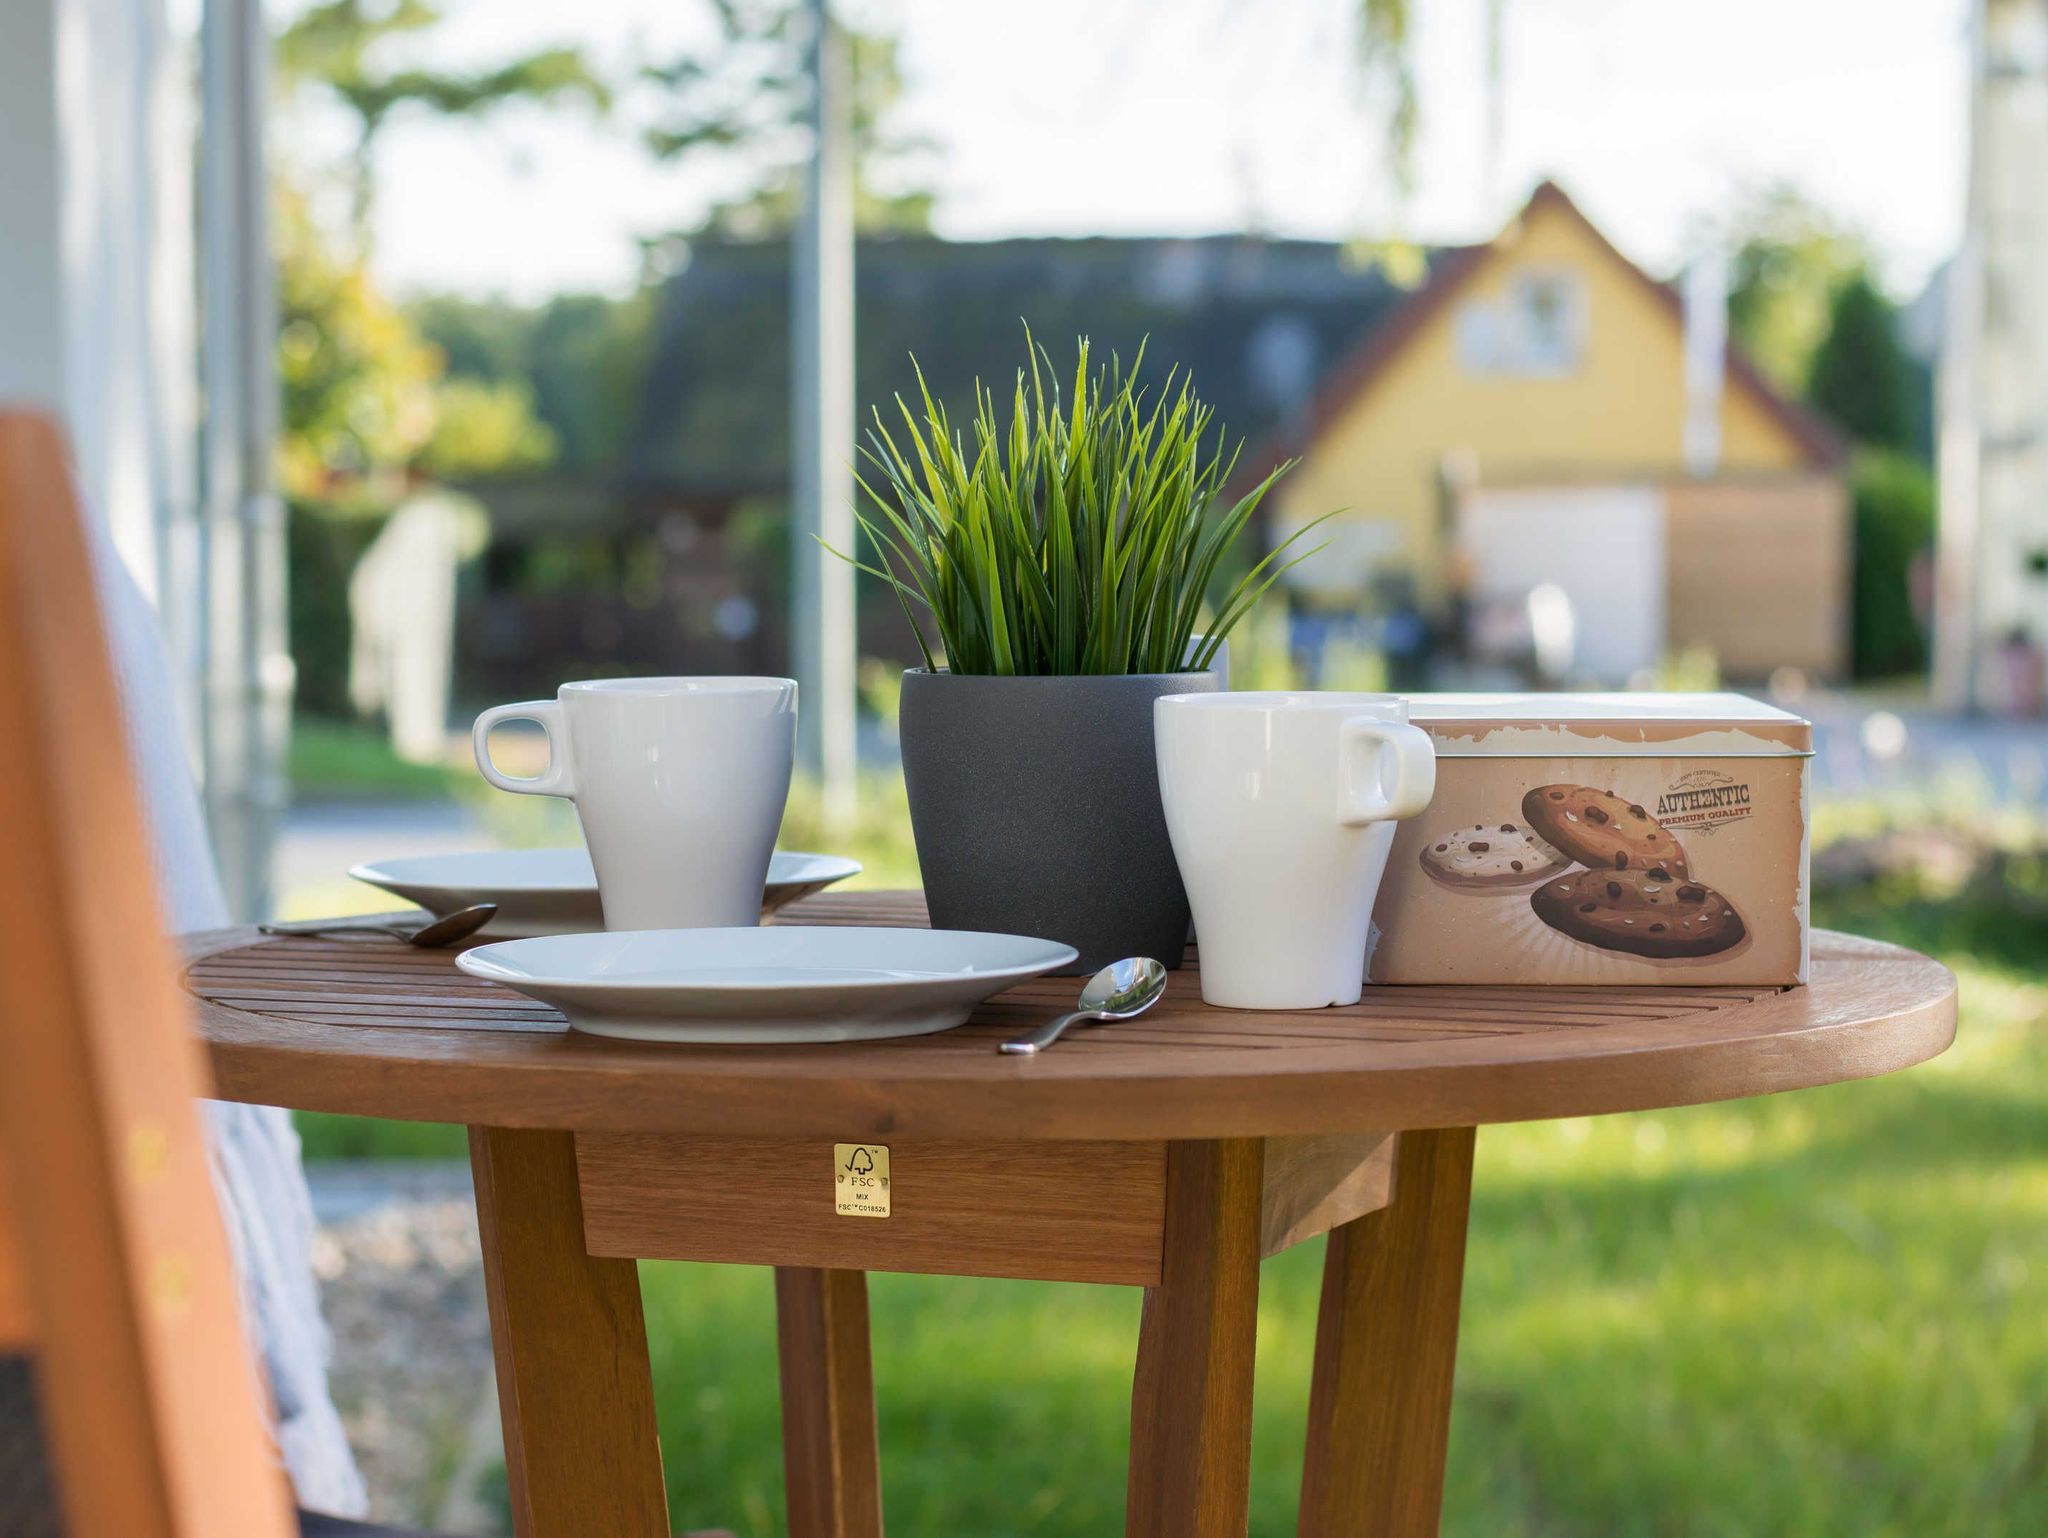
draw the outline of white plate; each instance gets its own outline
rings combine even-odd
[[[581,848],[483,851],[393,859],[356,865],[350,876],[403,897],[438,915],[483,902],[495,902],[500,910],[481,933],[506,938],[601,931],[603,922],[595,876],[587,852]],[[764,914],[861,871],[861,864],[850,859],[809,853],[777,851],[772,856],[763,903]]]
[[[479,947],[456,957],[459,968],[553,1005],[585,1032],[641,1040],[736,1044],[849,1041],[934,1033],[961,1024],[978,1004],[1015,982],[1072,963],[1077,953],[1069,946],[1028,937],[964,931],[874,927],[792,927],[633,931],[524,939]]]

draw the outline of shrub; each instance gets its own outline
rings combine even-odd
[[[1926,639],[1913,599],[1913,570],[1931,546],[1935,535],[1935,499],[1932,479],[1925,465],[1910,456],[1885,450],[1864,450],[1857,455],[1853,467],[1852,669],[1857,678],[1891,677],[1920,671],[1926,666]]]

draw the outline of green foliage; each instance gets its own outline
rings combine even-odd
[[[1188,650],[1211,585],[1269,489],[1292,464],[1279,466],[1217,518],[1208,515],[1233,476],[1237,454],[1204,448],[1212,416],[1177,370],[1150,405],[1138,384],[1143,348],[1127,375],[1119,359],[1090,377],[1087,340],[1080,340],[1070,402],[1063,402],[1050,356],[1031,343],[1030,366],[1016,374],[1007,429],[998,420],[993,393],[976,383],[971,459],[942,406],[923,388],[921,418],[898,396],[905,450],[878,410],[863,454],[879,487],[864,476],[859,484],[878,515],[859,518],[882,564],[860,567],[892,586],[914,628],[928,667],[939,663],[913,604],[929,614],[948,668],[960,674],[1043,675],[1155,673],[1207,666],[1218,644],[1288,566],[1280,560],[1306,528],[1231,582],[1206,626],[1207,644],[1192,658]]]
[[[1917,459],[1898,452],[1871,450],[1857,454],[1853,467],[1852,669],[1858,678],[1882,678],[1917,672],[1926,666],[1926,640],[1912,602],[1911,584],[1914,565],[1931,548],[1935,535],[1935,493],[1931,475]]]
[[[305,198],[288,187],[276,198],[278,275],[281,322],[278,356],[283,413],[280,475],[284,491],[294,502],[347,500],[349,491],[412,463],[431,439],[435,425],[434,388],[440,372],[439,358],[375,284],[360,256],[344,253],[318,226]]]
[[[609,108],[611,91],[577,49],[555,48],[509,59],[469,74],[394,66],[387,61],[393,44],[431,32],[446,19],[442,7],[427,0],[325,0],[300,12],[277,38],[275,56],[278,77],[288,92],[309,85],[324,90],[354,118],[352,221],[360,241],[366,245],[372,194],[372,152],[376,138],[394,110],[409,105],[446,116],[479,117],[511,101],[549,102],[578,101],[598,112]]]
[[[289,644],[296,671],[295,701],[299,709],[329,716],[343,716],[353,711],[347,692],[352,626],[348,609],[348,578],[380,527],[379,522],[317,500],[292,503],[287,524],[287,577],[291,600],[288,612]]]
[[[460,378],[444,381],[435,393],[435,425],[419,461],[433,477],[456,478],[513,473],[542,467],[554,459],[555,435],[533,416],[533,392],[521,382],[490,383]]]
[[[1730,329],[1746,353],[1780,389],[1794,396],[1803,394],[1811,377],[1814,357],[1828,330],[1834,294],[1853,275],[1867,269],[1869,252],[1862,238],[1841,226],[1796,188],[1780,183],[1747,192],[1729,223],[1736,236],[1729,299]]]
[[[661,117],[644,135],[650,151],[662,160],[692,159],[703,151],[745,147],[755,162],[754,178],[746,188],[714,205],[704,226],[734,235],[763,236],[789,230],[801,195],[800,163],[808,152],[810,91],[806,55],[809,21],[803,0],[710,0],[718,25],[718,44],[708,53],[688,55],[645,72],[665,93]],[[854,171],[854,220],[862,231],[926,231],[933,199],[922,164],[934,149],[929,139],[900,130],[894,118],[904,92],[898,40],[893,35],[852,25],[843,15],[834,20],[845,36],[851,67],[850,132]]]
[[[441,351],[447,376],[497,382],[528,377],[527,358],[536,309],[499,299],[473,299],[449,293],[414,296],[403,303],[406,315],[423,336]]]
[[[1358,86],[1367,99],[1380,98],[1386,153],[1396,187],[1404,197],[1413,191],[1415,149],[1422,120],[1415,71],[1415,0],[1354,0],[1354,53]],[[1506,0],[1482,0],[1483,64],[1488,156],[1497,159],[1504,101]]]
[[[1385,132],[1390,163],[1398,186],[1404,194],[1412,189],[1414,151],[1420,119],[1413,51],[1412,0],[1356,0],[1354,56],[1361,88],[1369,94],[1384,93]],[[1498,0],[1488,0],[1488,58],[1490,91],[1498,88],[1500,18]]]
[[[620,301],[593,295],[561,295],[546,302],[535,315],[524,360],[543,419],[561,436],[568,465],[609,468],[620,454],[639,413],[652,344],[659,290],[647,287]]]
[[[1831,301],[1828,330],[1815,355],[1807,393],[1810,401],[1861,445],[1898,451],[1911,447],[1911,369],[1898,339],[1896,307],[1878,290],[1866,270],[1857,269],[1836,290]]]
[[[408,303],[406,315],[444,354],[449,377],[527,390],[534,415],[554,443],[548,463],[567,471],[613,469],[636,417],[651,348],[656,291],[644,289],[621,301],[594,295],[560,295],[535,307],[438,294]]]
[[[529,394],[523,384],[444,380],[442,354],[374,284],[363,255],[322,231],[299,189],[285,185],[276,197],[280,329],[278,349],[282,419],[278,461],[280,485],[290,507],[287,548],[292,653],[298,670],[297,696],[302,708],[344,715],[351,630],[347,604],[348,577],[415,472],[471,477],[539,467],[553,457],[553,434],[533,417]]]
[[[443,379],[443,355],[376,285],[363,258],[320,229],[303,194],[287,186],[276,197],[280,316],[279,365],[283,413],[280,477],[285,494],[297,505],[316,503],[371,514],[387,511],[408,469],[471,475],[532,468],[551,461],[555,449],[548,428],[534,419],[527,391],[512,381],[452,385]]]

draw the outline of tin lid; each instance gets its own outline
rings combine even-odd
[[[1812,724],[1797,715],[1737,693],[1588,693],[1410,694],[1410,720],[1432,734],[1440,757],[1672,756],[1807,756],[1812,752]]]

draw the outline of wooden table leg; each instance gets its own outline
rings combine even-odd
[[[1168,1146],[1161,1281],[1145,1295],[1134,1381],[1126,1538],[1243,1538],[1247,1528],[1263,1149],[1258,1140],[1172,1143]]]
[[[1401,1133],[1392,1203],[1330,1232],[1320,1306],[1298,1538],[1428,1538],[1439,1530],[1466,1238],[1474,1132],[1472,1128]]]
[[[882,1510],[865,1272],[783,1267],[776,1270],[777,1317],[789,1538],[882,1538]]]
[[[515,1531],[519,1538],[668,1538],[669,1528],[637,1267],[629,1260],[592,1258],[585,1247],[572,1133],[472,1127],[470,1141]]]

